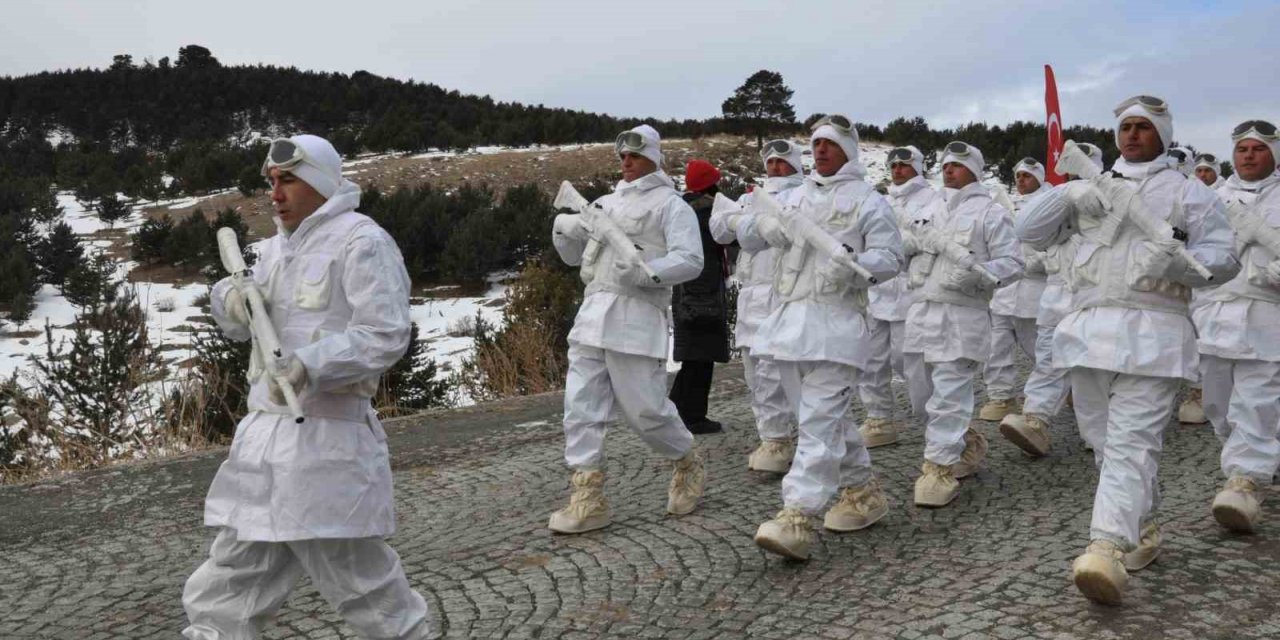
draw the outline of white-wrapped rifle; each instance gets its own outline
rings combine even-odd
[[[589,240],[583,255],[593,257],[599,250],[602,241],[610,245],[618,256],[624,261],[635,264],[656,284],[661,284],[660,278],[643,259],[643,248],[630,239],[616,224],[599,204],[592,205],[567,181],[563,181],[553,203],[554,208],[571,210],[581,216],[588,230]]]
[[[233,285],[240,293],[245,303],[253,345],[251,358],[255,358],[265,371],[279,386],[290,412],[298,424],[304,422],[304,415],[296,393],[287,378],[282,348],[271,319],[267,311],[262,293],[245,262],[234,230],[228,227],[218,229],[216,236],[222,264],[230,274]]]
[[[759,207],[756,215],[773,216],[786,229],[810,246],[814,247],[821,254],[841,264],[872,284],[878,283],[878,279],[856,261],[857,253],[854,249],[836,239],[818,225],[796,211],[785,217],[781,216],[784,207],[773,196],[762,189],[757,189],[752,192],[752,207]]]
[[[1118,178],[1101,172],[1084,151],[1071,139],[1065,143],[1054,170],[1061,175],[1072,174],[1087,179],[1098,192],[1099,199],[1107,205],[1104,214],[1097,225],[1081,226],[1081,236],[1108,247],[1115,241],[1124,222],[1129,221],[1149,240],[1158,244],[1173,242],[1177,244],[1173,251],[1202,277],[1210,281],[1214,279],[1212,273],[1185,248],[1186,233],[1171,226],[1168,222],[1147,213],[1136,190],[1120,181],[1124,188],[1116,188]],[[1116,196],[1110,198],[1105,195],[1109,190]],[[1136,206],[1130,200],[1139,198]],[[1105,184],[1111,189],[1100,188]]]
[[[1280,230],[1267,224],[1266,220],[1258,215],[1250,214],[1245,204],[1238,202],[1233,202],[1226,209],[1229,222],[1237,237],[1244,244],[1255,243],[1276,257],[1280,257]]]
[[[944,256],[953,263],[960,264],[972,259],[973,253],[970,249],[956,242],[935,227],[929,225],[930,220],[916,220],[911,227],[924,253]],[[968,269],[988,282],[993,287],[1000,287],[1001,280],[980,264],[974,263]]]

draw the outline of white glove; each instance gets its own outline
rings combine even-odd
[[[1273,260],[1266,265],[1263,269],[1263,274],[1273,287],[1280,287],[1280,260]]]
[[[962,268],[958,265],[951,265],[945,274],[941,287],[955,291],[968,292],[980,288],[979,286],[984,280],[970,268]]]
[[[1103,198],[1103,193],[1092,182],[1079,180],[1068,183],[1065,189],[1066,198],[1070,201],[1075,211],[1080,215],[1093,218],[1104,218],[1107,214],[1107,205]],[[1113,187],[1118,186],[1111,183],[1122,183],[1118,180],[1102,180],[1101,184],[1106,184]]]
[[[583,215],[578,214],[558,214],[555,218],[553,224],[553,232],[558,235],[561,235],[578,240],[584,240],[589,236],[590,230],[589,224]]]
[[[857,274],[845,261],[838,260],[833,257],[829,257],[817,266],[817,274],[827,282],[839,284],[844,284],[852,282],[855,278]]]
[[[305,367],[298,359],[291,357],[284,367],[285,378],[296,395],[300,395],[308,380]],[[273,376],[267,375],[267,381],[269,398],[274,404],[285,405],[286,401],[282,389]]]
[[[757,229],[761,237],[771,246],[777,248],[785,249],[791,246],[792,241],[785,227],[776,215],[764,215],[757,218]]]
[[[229,287],[223,298],[223,307],[228,319],[235,323],[247,326],[251,324],[251,318],[248,311],[248,301],[238,288],[233,286]]]
[[[922,247],[915,233],[905,226],[900,231],[902,242],[902,250],[904,256],[910,257],[922,252]]]
[[[653,281],[645,270],[641,265],[639,261],[634,262],[620,261],[614,261],[614,267],[619,273],[619,278],[622,282],[633,286],[646,287],[661,286]]]
[[[1039,275],[1047,273],[1046,266],[1047,253],[1026,249],[1024,251],[1024,258],[1025,266],[1024,273],[1031,275]]]
[[[1134,251],[1133,274],[1137,277],[1145,277],[1163,279],[1168,279],[1176,258],[1177,241],[1171,241],[1158,243],[1147,241],[1142,241],[1142,248],[1147,249]]]

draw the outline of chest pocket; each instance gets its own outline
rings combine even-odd
[[[299,270],[294,299],[297,307],[306,310],[321,310],[328,307],[332,286],[332,269],[333,257],[326,255],[305,256]]]
[[[1101,245],[1091,241],[1085,241],[1080,244],[1073,257],[1069,271],[1065,275],[1069,289],[1075,293],[1083,288],[1099,284],[1101,279],[1101,267],[1102,257],[1097,256]]]

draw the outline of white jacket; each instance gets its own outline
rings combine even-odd
[[[1085,367],[1143,376],[1199,379],[1195,331],[1187,315],[1190,289],[1207,283],[1188,267],[1177,265],[1176,271],[1156,280],[1136,272],[1134,256],[1152,250],[1133,225],[1125,223],[1111,247],[1081,237],[1066,278],[1074,294],[1073,309],[1056,327],[1054,342],[1054,367]],[[1213,273],[1218,282],[1232,278],[1238,270],[1232,236],[1221,201],[1198,180],[1189,180],[1173,167],[1167,155],[1148,163],[1117,162],[1113,169],[1132,182],[1149,212],[1188,232],[1187,249]],[[1078,223],[1071,207],[1062,205],[1058,193],[1035,201],[1017,221],[1018,237],[1039,250],[1068,239]]]
[[[917,220],[928,220],[935,209],[940,208],[945,204],[940,193],[931,187],[923,177],[917,176],[900,185],[892,185],[888,187],[889,199],[894,208],[899,225]],[[909,278],[905,269],[890,281],[874,285],[868,292],[869,299],[868,312],[870,316],[883,321],[905,321],[911,302],[911,295],[908,285]]]
[[[868,334],[864,317],[868,281],[856,276],[842,281],[829,281],[824,274],[827,259],[799,238],[793,238],[793,244],[775,260],[774,285],[780,304],[760,326],[751,349],[756,353],[787,361],[829,361],[866,369],[869,354],[864,344]],[[891,205],[861,178],[861,167],[848,163],[830,178],[814,174],[807,177],[803,185],[791,192],[787,208],[795,207],[791,215],[807,217],[844,244],[858,252],[857,262],[879,280],[887,280],[899,272],[902,262],[901,239]],[[739,225],[739,241],[754,244],[761,241],[755,219],[751,218]]]
[[[988,308],[992,292],[985,283],[962,290],[950,289],[945,285],[949,272],[960,268],[943,255],[938,255],[922,287],[915,289],[912,304],[908,312],[903,349],[905,353],[922,353],[926,362],[945,362],[963,359],[985,362],[990,356],[991,328]],[[1011,221],[1005,210],[993,201],[985,186],[975,181],[948,197],[945,210],[936,214],[929,223],[931,227],[972,251],[974,260],[998,278],[1004,287],[1020,279],[1023,270],[1022,253],[1014,235]],[[918,254],[912,258],[912,270],[928,255]]]
[[[759,326],[778,304],[773,289],[773,268],[777,253],[757,236],[754,243],[749,239],[739,238],[737,232],[729,226],[730,214],[712,214],[709,221],[711,234],[718,243],[727,245],[738,240],[740,249],[735,270],[740,286],[738,293],[736,318],[734,334],[736,348],[750,347]],[[762,188],[781,202],[786,202],[791,191],[803,184],[803,175],[798,173],[788,176],[767,178]],[[751,209],[752,193],[746,193],[739,198],[738,203],[744,210],[743,217],[755,214]]]
[[[1238,247],[1242,269],[1233,279],[1201,294],[1192,314],[1199,332],[1199,349],[1201,353],[1229,359],[1248,359],[1280,362],[1280,287],[1266,276],[1262,269],[1279,257],[1255,242]],[[1269,227],[1280,229],[1280,175],[1273,174],[1255,183],[1245,183],[1233,175],[1217,193],[1228,207],[1243,207],[1245,215],[1261,217]]]
[[[1002,287],[993,294],[990,308],[991,314],[1030,319],[1038,318],[1042,298],[1047,286],[1047,273],[1044,254],[1023,244],[1024,271],[1022,279],[1007,287]],[[1050,188],[1042,182],[1040,188],[1030,194],[1014,196],[1013,201],[1015,206],[1014,219],[1031,201],[1047,192]]]
[[[569,265],[582,265],[588,284],[568,340],[573,343],[631,354],[663,359],[667,358],[671,287],[697,277],[703,266],[701,238],[696,215],[675,190],[671,179],[659,170],[630,182],[620,181],[613,192],[599,198],[597,202],[626,235],[643,248],[642,258],[661,280],[659,284],[624,281],[623,273],[609,244],[592,242],[579,225],[570,234],[553,233],[553,243],[562,259]],[[596,247],[593,256],[588,247]]]
[[[394,508],[385,432],[369,404],[378,379],[407,349],[410,332],[409,279],[395,241],[372,220],[354,211],[359,202],[360,187],[345,181],[334,196],[290,233],[282,231],[263,243],[253,275],[262,288],[285,355],[295,357],[305,365],[308,381],[299,397],[307,421],[296,425],[285,407],[270,402],[265,377],[253,379],[248,401],[250,413],[239,423],[229,456],[214,479],[206,501],[205,525],[232,527],[240,540],[284,540],[386,536],[394,532]],[[223,300],[232,283],[227,278],[214,285],[210,309],[217,324],[233,339],[247,340],[251,332],[228,318]]]

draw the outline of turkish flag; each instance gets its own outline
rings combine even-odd
[[[1064,145],[1061,115],[1059,105],[1055,78],[1051,66],[1045,64],[1045,98],[1047,117],[1046,126],[1047,132],[1046,179],[1050,184],[1057,185],[1065,182],[1065,178],[1056,173],[1055,168]]]

